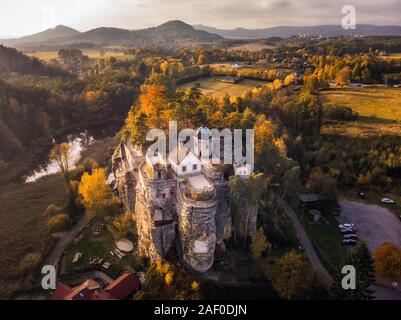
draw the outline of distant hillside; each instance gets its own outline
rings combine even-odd
[[[25,55],[13,48],[8,48],[0,45],[0,77],[8,73],[14,72],[22,74],[46,75],[51,76],[64,75],[64,72],[60,70],[44,64],[38,60],[34,58],[29,57]]]
[[[18,48],[24,50],[31,50],[47,48],[51,47],[55,49],[68,46],[80,47],[78,45],[91,45],[99,47],[109,45],[122,45],[127,46],[157,44],[194,43],[198,43],[211,42],[223,40],[224,37],[201,30],[196,30],[191,26],[181,21],[169,21],[157,27],[132,31],[118,28],[104,27],[94,29],[83,33],[67,27],[61,26],[54,29],[50,29],[40,33],[18,39],[0,40],[4,45]]]
[[[26,36],[16,39],[6,39],[5,43],[6,45],[10,43],[17,44],[31,44],[43,42],[48,42],[52,40],[79,35],[80,32],[72,28],[61,25],[32,35]]]
[[[282,26],[259,29],[246,29],[242,28],[230,29],[219,29],[202,25],[194,25],[194,29],[210,32],[228,38],[240,38],[244,39],[255,38],[260,38],[279,37],[286,38],[301,34],[305,34],[311,36],[316,36],[320,35],[332,37],[334,36],[349,35],[358,35],[373,36],[386,35],[390,36],[395,35],[401,35],[401,26],[381,26],[360,24],[355,30],[344,30],[341,26],[329,25],[307,26]]]

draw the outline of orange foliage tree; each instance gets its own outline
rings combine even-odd
[[[377,274],[384,277],[396,280],[401,280],[401,247],[397,245],[389,243],[384,243],[383,245],[377,248],[374,252],[374,263]]]

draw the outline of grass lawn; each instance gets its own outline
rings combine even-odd
[[[346,251],[342,244],[342,237],[338,229],[338,222],[336,218],[332,216],[328,217],[322,217],[322,222],[319,224],[313,224],[309,218],[309,215],[306,211],[303,215],[302,210],[298,210],[298,215],[310,239],[322,262],[331,274],[333,274],[338,266],[343,266],[344,264]]]
[[[375,88],[348,88],[332,89],[327,91],[323,91],[322,95],[327,98],[327,101],[335,105],[346,107],[350,107],[362,117],[374,118],[387,121],[394,121],[401,122],[401,88],[389,88],[382,86]]]
[[[266,81],[245,79],[240,82],[236,84],[228,83],[223,82],[215,78],[206,78],[208,79],[203,79],[182,85],[181,89],[185,90],[187,88],[192,86],[196,83],[200,83],[200,88],[205,95],[212,95],[218,98],[223,97],[226,93],[232,96],[239,96],[245,91],[267,83]]]
[[[131,271],[136,272],[140,271],[140,260],[132,253],[127,255],[125,258],[121,259],[109,253],[115,249],[115,241],[106,228],[103,231],[102,236],[98,237],[93,236],[93,226],[85,231],[77,244],[71,244],[63,258],[63,263],[65,266],[65,271],[68,273],[73,273],[87,270],[87,269],[92,267],[89,262],[92,256],[96,256],[104,259],[103,263],[107,261],[111,263],[111,267],[106,271],[116,277],[124,271]],[[73,264],[72,261],[76,252],[80,252],[83,254],[77,263]],[[135,242],[133,240],[135,248]]]

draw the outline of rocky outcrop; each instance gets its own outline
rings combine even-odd
[[[180,182],[177,192],[177,210],[178,216],[179,234],[183,252],[184,261],[194,270],[200,272],[205,272],[210,269],[213,264],[216,242],[216,231],[215,218],[217,206],[216,198],[214,195],[210,200],[204,201],[195,201],[189,198],[186,194],[186,189],[185,182]]]
[[[136,222],[138,237],[138,248],[140,253],[149,257],[153,260],[162,259],[171,248],[175,239],[175,228],[176,224],[173,215],[174,206],[172,199],[174,197],[177,183],[175,179],[165,179],[153,180],[148,178],[144,161],[140,166],[138,172],[139,180],[136,189],[137,196],[134,217]]]
[[[202,166],[202,172],[193,176],[179,177],[171,172],[171,166],[158,164],[150,166],[145,160],[143,154],[129,145],[120,145],[113,156],[113,171],[115,176],[118,193],[127,211],[132,214],[136,222],[138,237],[138,250],[141,255],[147,256],[154,261],[165,257],[174,244],[178,248],[186,264],[193,270],[200,272],[205,272],[213,266],[216,245],[224,249],[224,240],[230,239],[232,232],[232,219],[229,204],[228,183],[219,167],[207,164]],[[240,222],[241,227],[248,235],[252,235],[256,228],[257,207],[250,207],[245,213]],[[196,186],[187,182],[193,178],[199,178],[209,185],[206,192],[197,190]]]

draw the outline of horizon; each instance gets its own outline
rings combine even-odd
[[[399,0],[383,0],[378,9],[374,0],[358,0],[350,1],[342,0],[335,3],[328,1],[309,0],[301,2],[293,0],[261,0],[250,4],[244,0],[238,0],[230,1],[224,0],[217,2],[194,0],[189,1],[177,0],[170,1],[158,0],[89,0],[84,2],[73,0],[66,3],[59,0],[39,0],[34,2],[23,0],[16,0],[6,4],[0,14],[0,21],[2,21],[2,36],[17,38],[37,33],[60,25],[64,25],[82,32],[105,26],[133,30],[145,29],[159,25],[167,21],[176,20],[184,21],[191,25],[201,25],[224,29],[242,28],[247,29],[258,29],[287,26],[301,27],[323,25],[340,25],[342,17],[341,8],[348,4],[355,6],[357,13],[357,24],[367,24],[384,26],[401,25],[401,13],[399,9]],[[20,7],[24,7],[24,11],[16,15]],[[79,17],[75,12],[80,12]]]
[[[210,28],[214,28],[220,30],[234,30],[238,29],[249,30],[260,30],[272,28],[285,28],[287,27],[292,28],[296,28],[326,26],[336,26],[341,27],[341,24],[327,24],[305,25],[277,25],[266,27],[252,28],[248,28],[241,26],[230,28],[219,28],[212,25],[207,25],[202,23],[194,24],[190,24],[185,21],[177,19],[174,19],[163,22],[160,24],[137,29],[131,28],[127,28],[112,26],[101,25],[85,30],[80,30],[71,26],[63,24],[60,24],[50,28],[46,29],[30,34],[19,36],[6,35],[0,34],[0,39],[5,40],[10,40],[17,39],[43,32],[50,30],[54,30],[59,27],[64,27],[68,28],[73,29],[82,33],[101,28],[111,28],[122,29],[132,31],[144,30],[145,29],[154,28],[169,22],[178,21],[182,22],[191,26],[195,28],[197,26],[201,26]],[[401,27],[401,24],[371,24],[359,23],[355,26],[367,25],[371,25],[380,27],[385,26],[392,26]],[[209,31],[212,33],[214,31]]]

